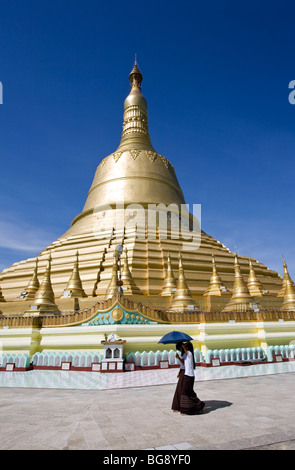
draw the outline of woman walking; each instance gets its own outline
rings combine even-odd
[[[180,402],[180,411],[182,415],[191,415],[199,413],[204,411],[205,403],[200,400],[197,396],[195,392],[193,387],[195,378],[194,374],[195,364],[193,351],[193,347],[192,343],[188,342],[183,345],[184,353],[183,358],[178,357],[179,361],[183,363],[185,368],[182,388]]]
[[[178,375],[178,380],[172,403],[172,409],[175,413],[180,411],[180,402],[182,389],[185,370],[185,368],[184,364],[180,361],[180,367]],[[181,341],[176,344],[176,350],[180,352],[180,356],[176,353],[176,357],[180,359],[183,358],[184,351],[183,348],[183,342]]]

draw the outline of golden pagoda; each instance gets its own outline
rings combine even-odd
[[[220,310],[228,302],[230,294],[229,292],[217,271],[216,263],[214,254],[212,254],[212,274],[210,278],[209,286],[205,291],[203,295],[205,300],[204,310],[208,311],[213,310]]]
[[[284,275],[281,288],[277,296],[278,297],[284,297],[285,295],[286,285],[287,279],[289,279],[290,278],[292,283],[294,284],[292,280],[289,275],[286,262],[285,261],[285,260],[283,256],[283,269]]]
[[[212,274],[210,278],[210,281],[209,286],[206,290],[203,295],[222,295],[223,292],[226,292],[226,289],[217,271],[215,258],[213,253],[212,256]]]
[[[119,279],[118,274],[118,260],[117,253],[114,253],[113,259],[112,274],[111,280],[108,287],[106,291],[106,297],[109,298],[110,298],[118,292],[119,285],[118,283]]]
[[[79,254],[77,250],[76,255],[73,271],[66,288],[63,295],[69,297],[77,297],[75,298],[83,297],[87,297],[87,295],[83,289],[79,271],[79,262],[78,258]]]
[[[251,259],[249,259],[249,275],[247,283],[248,289],[251,296],[256,297],[260,297],[265,293],[263,287],[261,283],[258,279],[254,269],[253,266]]]
[[[128,262],[128,255],[127,248],[125,248],[125,255],[123,267],[121,276],[121,280],[123,283],[123,289],[124,295],[130,295],[135,294],[140,295],[142,294],[140,290],[136,285],[131,274]]]
[[[183,265],[182,258],[181,254],[179,254],[179,273],[176,291],[175,292],[170,309],[172,311],[183,311],[189,309],[197,309],[195,302],[192,297],[191,293],[186,281],[184,271]]]
[[[46,313],[51,312],[58,313],[58,308],[55,302],[55,298],[51,282],[51,259],[52,261],[51,255],[49,255],[48,264],[42,281],[39,288],[36,293],[34,300],[31,307],[32,312],[38,311],[38,313]]]
[[[285,260],[283,260],[284,268],[284,298],[283,303],[281,307],[281,310],[291,311],[295,311],[295,287],[293,282],[289,274]]]
[[[241,273],[240,266],[238,260],[237,254],[235,254],[234,267],[235,265],[235,275],[234,282],[231,299],[227,305],[224,309],[224,311],[230,311],[235,310],[240,311],[253,310],[253,306],[254,300],[251,295]]]
[[[32,278],[30,280],[25,290],[21,295],[21,297],[26,298],[26,300],[30,300],[35,298],[35,295],[38,290],[40,286],[40,284],[38,278],[38,258],[37,258]]]
[[[165,274],[165,278],[163,286],[161,293],[161,296],[169,296],[173,295],[176,290],[176,280],[173,273],[170,254],[168,254],[167,261],[167,269]]]
[[[177,219],[180,209],[186,203],[172,163],[164,156],[155,150],[151,142],[148,123],[147,101],[142,93],[142,75],[136,61],[129,76],[130,91],[124,102],[123,123],[121,139],[115,151],[98,162],[93,181],[82,210],[74,219],[65,233],[35,257],[14,264],[2,271],[1,288],[5,301],[1,305],[4,314],[28,312],[33,291],[37,288],[36,262],[38,257],[38,276],[45,278],[34,294],[34,302],[42,310],[57,310],[67,312],[75,309],[75,295],[79,296],[80,309],[92,308],[96,301],[104,301],[118,291],[118,260],[116,256],[116,248],[120,243],[126,251],[122,274],[123,293],[144,305],[180,311],[189,308],[201,310],[206,308],[208,296],[213,299],[219,290],[221,301],[216,304],[219,309],[251,308],[253,289],[262,291],[254,277],[248,256],[241,256],[233,263],[233,254],[226,246],[201,230],[199,248],[185,241],[192,233],[191,227],[177,234]],[[280,298],[278,294],[282,288],[282,278],[278,273],[269,269],[262,263],[250,258],[263,289],[268,290],[267,305],[279,307],[283,304],[284,296]],[[163,206],[169,208],[170,222],[168,219],[166,235],[160,222]],[[147,214],[152,205],[157,226],[150,227]],[[76,252],[79,251],[79,262],[83,267],[83,276],[81,281]],[[172,271],[178,266],[179,273],[177,284]],[[212,255],[218,259],[218,275],[213,261]],[[249,276],[249,288],[244,281],[243,276]],[[45,267],[50,253],[52,265]],[[189,224],[193,222],[193,214],[188,213]],[[71,295],[65,296],[64,291],[72,291]],[[266,296],[262,295],[260,301],[262,305]],[[75,266],[73,271],[73,260],[76,256]],[[26,291],[31,294],[19,296]]]

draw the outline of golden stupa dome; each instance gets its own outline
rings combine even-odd
[[[156,152],[151,143],[148,127],[147,102],[141,92],[141,85],[142,77],[136,62],[129,76],[131,87],[129,94],[124,103],[123,129],[120,144],[117,150],[102,160],[98,166],[82,212],[73,220],[72,225],[67,234],[79,233],[90,224],[80,223],[82,219],[100,211],[105,211],[106,205],[116,209],[116,203],[124,204],[125,208],[131,204],[139,204],[146,208],[148,204],[176,204],[178,207],[185,202],[183,194],[176,176],[174,168],[167,158]]]

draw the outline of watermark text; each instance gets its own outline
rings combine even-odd
[[[136,239],[160,239],[164,240],[168,238],[175,240],[180,240],[182,244],[182,250],[186,251],[197,250],[201,242],[201,204],[193,204],[193,209],[191,213],[188,204],[173,204],[165,205],[164,203],[143,205],[134,203],[125,206],[124,201],[121,200],[112,207],[106,204],[95,207],[94,212],[96,217],[93,228],[94,238],[101,239],[111,239],[114,229],[117,237],[123,236],[124,232],[124,238],[133,237],[136,232]]]
[[[288,97],[289,101],[290,104],[294,105],[295,103],[295,80],[293,80],[289,82],[289,86],[288,87],[289,89],[293,89],[294,90],[290,92]]]

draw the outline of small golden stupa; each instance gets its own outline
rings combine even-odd
[[[181,254],[179,254],[179,273],[176,291],[174,296],[172,300],[172,304],[170,310],[175,311],[183,311],[189,308],[193,309],[197,309],[196,304],[192,297],[191,293],[186,281],[184,271]]]
[[[212,255],[212,274],[210,278],[210,282],[208,287],[203,295],[206,296],[220,296],[225,292],[227,291],[217,271],[215,258],[213,253]]]
[[[258,279],[255,272],[251,259],[249,259],[249,275],[247,283],[248,288],[249,292],[252,297],[261,297],[264,293],[264,291],[261,283]]]
[[[32,278],[30,280],[23,294],[22,295],[27,299],[25,300],[30,300],[35,298],[35,295],[38,290],[40,286],[38,278],[38,259],[37,257],[35,267]]]
[[[163,286],[161,293],[161,296],[172,296],[176,290],[176,279],[175,279],[171,264],[171,259],[170,254],[168,254],[167,261],[167,269],[165,274],[165,278]]]
[[[254,300],[251,295],[241,273],[240,267],[236,253],[235,255],[235,259],[234,263],[235,267],[235,275],[234,282],[231,299],[227,305],[224,309],[224,311],[231,311],[235,310],[242,311],[253,310],[253,306]]]
[[[64,296],[81,298],[79,297],[87,297],[87,295],[83,289],[79,271],[79,262],[78,258],[79,254],[77,250],[76,255],[76,259],[75,259],[73,271],[70,278],[66,288],[64,292]]]
[[[58,308],[55,302],[55,298],[52,286],[51,279],[51,255],[49,255],[48,263],[47,267],[45,271],[44,277],[36,293],[32,306],[37,308],[36,309],[39,313],[52,312],[58,312]]]
[[[289,274],[286,263],[287,262],[283,261],[284,267],[284,298],[283,303],[281,307],[281,310],[291,311],[295,311],[295,287],[293,282]]]
[[[156,217],[156,227],[150,230],[145,215],[150,205],[170,207],[171,220],[185,202],[174,168],[169,160],[155,150],[151,142],[148,124],[147,102],[141,91],[142,76],[136,61],[129,76],[130,91],[124,102],[123,126],[120,143],[114,152],[99,161],[83,210],[75,217],[66,233],[36,256],[14,264],[1,273],[0,303],[3,314],[17,313],[21,314],[29,311],[31,306],[45,312],[67,312],[75,309],[75,300],[79,299],[80,309],[92,307],[96,302],[106,300],[117,292],[121,260],[123,264],[121,275],[123,294],[149,307],[155,306],[174,312],[217,310],[252,310],[257,303],[263,308],[294,308],[294,286],[286,275],[283,284],[281,276],[253,258],[234,254],[220,242],[202,231],[199,249],[187,246],[184,250],[185,232],[175,236],[175,225],[168,223],[166,237],[159,223],[160,215]],[[122,260],[116,257],[116,248],[120,244],[123,248]],[[189,214],[190,224],[194,218]],[[38,281],[43,275],[40,287]]]
[[[122,288],[124,295],[128,295],[133,294],[142,295],[142,293],[138,287],[136,285],[132,277],[132,275],[129,268],[128,261],[128,253],[126,247],[125,249],[125,255],[121,278],[123,288]]]

